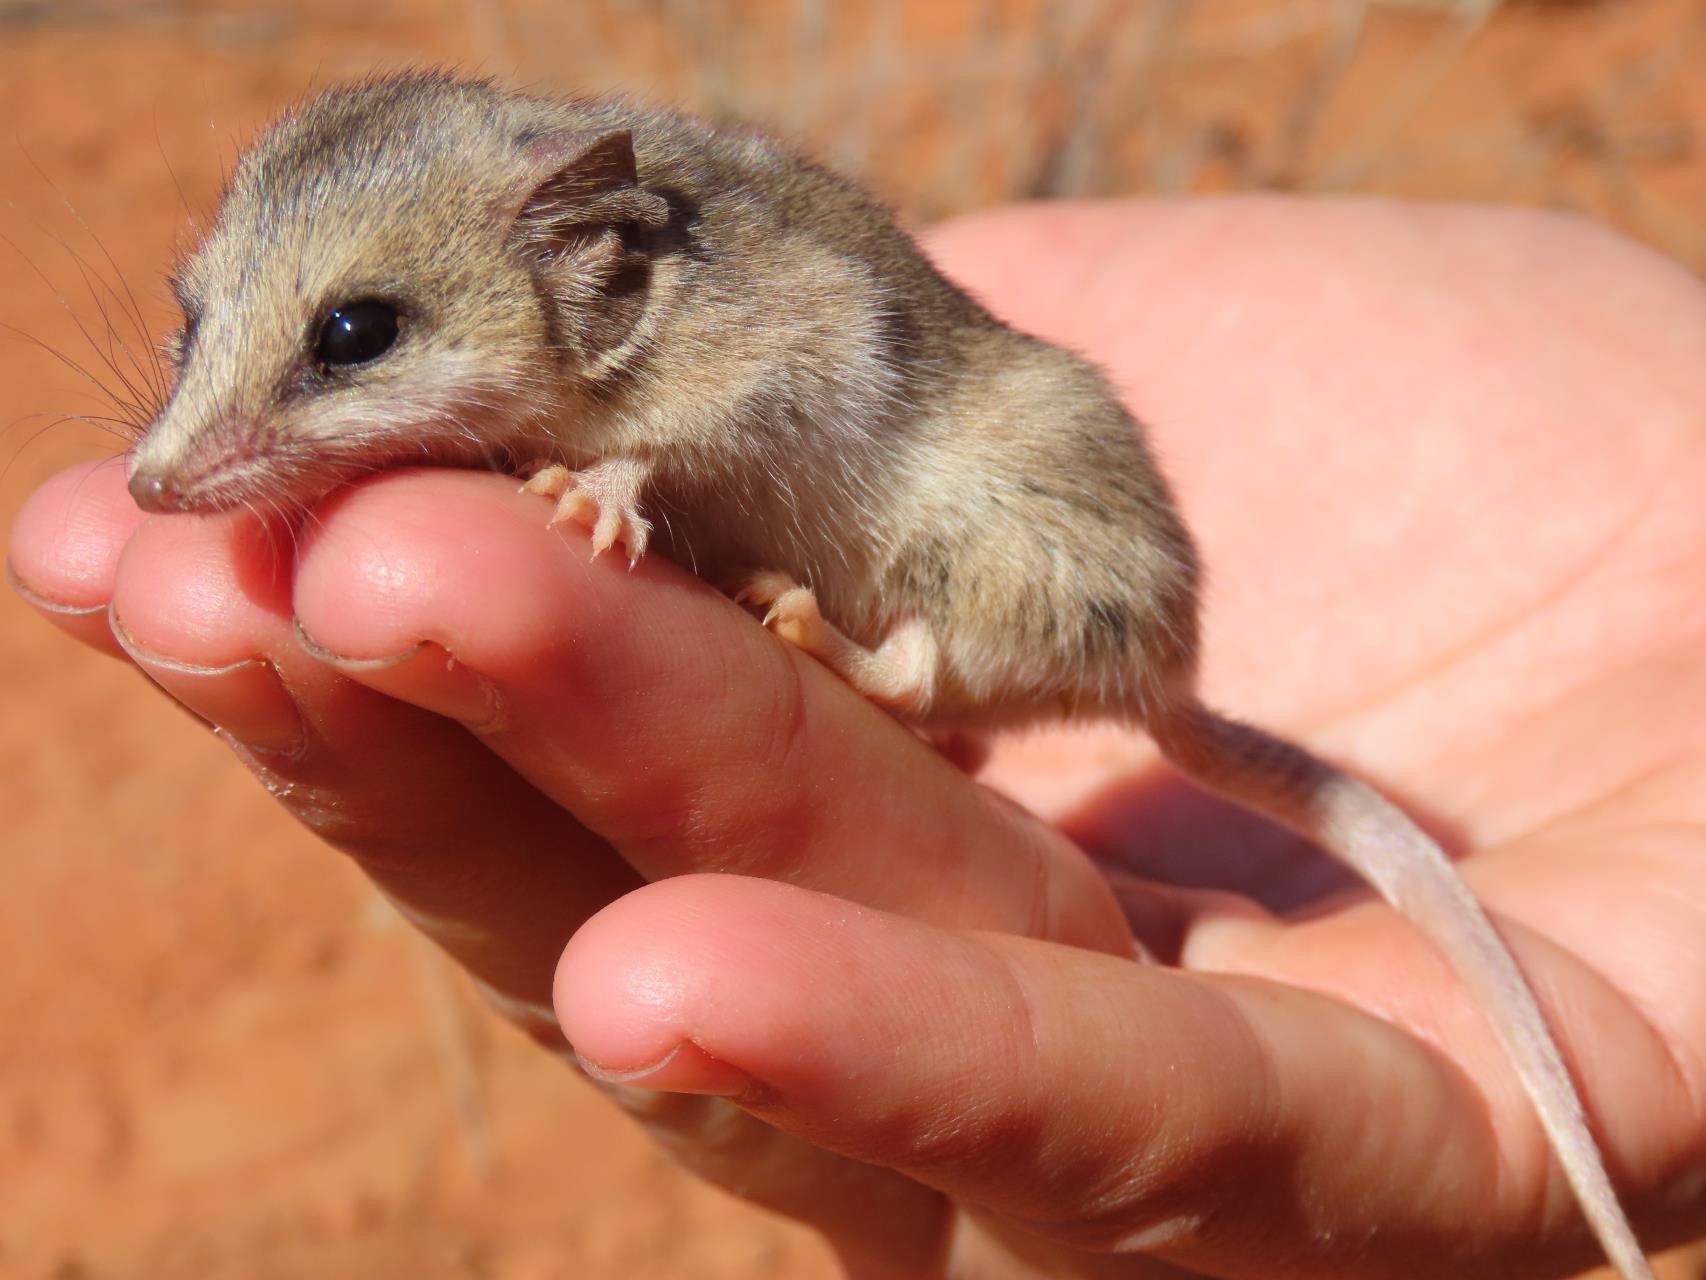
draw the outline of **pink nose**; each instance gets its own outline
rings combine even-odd
[[[168,478],[140,471],[131,476],[128,487],[133,499],[142,510],[153,513],[167,513],[183,510],[183,497],[176,485]]]

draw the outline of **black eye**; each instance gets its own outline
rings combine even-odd
[[[332,310],[323,322],[316,349],[316,356],[323,365],[340,366],[362,363],[376,358],[392,346],[399,334],[399,315],[393,307],[378,301],[359,301]]]

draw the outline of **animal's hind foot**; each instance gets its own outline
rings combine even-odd
[[[761,571],[753,574],[735,596],[736,602],[766,607],[763,624],[792,645],[824,660],[829,627],[823,618],[813,591],[796,583],[786,575],[775,571]]]
[[[767,608],[764,624],[786,641],[817,659],[868,699],[905,716],[919,716],[928,708],[935,687],[938,659],[937,644],[925,623],[915,619],[899,623],[873,651],[847,636],[822,616],[815,593],[779,571],[754,572],[735,594],[736,602]]]

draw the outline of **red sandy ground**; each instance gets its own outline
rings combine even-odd
[[[119,664],[83,653],[6,598],[0,617],[0,1278],[40,1278],[495,1277],[821,1277],[834,1268],[811,1236],[691,1183],[567,1071],[481,1011],[452,974],[381,907],[352,870],[286,821],[212,738]],[[1437,14],[1372,9],[1360,54],[1333,76],[1324,39],[1286,34],[1285,22],[1345,6],[1229,2],[1211,25],[1192,20],[1102,72],[1135,87],[1086,110],[1073,96],[1091,40],[1037,53],[1031,3],[914,6],[905,21],[837,8],[823,87],[764,68],[803,58],[785,27],[747,17],[738,48],[714,24],[682,38],[658,16],[672,4],[368,4],[357,17],[338,5],[0,3],[0,196],[0,228],[95,320],[51,234],[93,251],[84,222],[161,318],[160,266],[186,230],[183,203],[205,210],[234,148],[252,124],[314,82],[424,58],[458,61],[565,88],[619,83],[788,125],[846,163],[865,167],[906,212],[928,216],[1030,190],[1208,189],[1267,182],[1535,201],[1587,208],[1702,266],[1706,239],[1687,211],[1706,208],[1698,146],[1706,145],[1706,53],[1698,7],[1674,0],[1514,7],[1459,53]],[[60,426],[32,440],[36,411],[91,409],[96,403],[41,350],[0,343],[1,517],[47,473],[107,447],[93,431]],[[22,261],[0,256],[0,319],[69,352],[80,343],[52,293]],[[481,1097],[473,1118],[454,1104],[445,1043],[469,1053]],[[1419,73],[1418,109],[1382,126],[1394,83]],[[1059,161],[1075,135],[1093,140],[1089,168]],[[989,82],[952,78],[974,45]],[[1305,112],[1311,85],[1327,87],[1318,117]],[[828,122],[850,113],[864,123],[837,135]],[[1668,1275],[1706,1275],[1678,1254]]]

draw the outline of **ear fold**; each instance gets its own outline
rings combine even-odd
[[[664,227],[671,213],[666,199],[639,186],[632,140],[626,129],[547,134],[523,143],[531,174],[513,203],[512,239],[531,260],[551,312],[552,329],[557,341],[580,357],[582,372],[592,377],[619,366],[641,334],[652,286],[652,255],[647,237],[635,233]]]
[[[533,177],[515,212],[514,236],[548,258],[604,238],[599,233],[628,226],[662,227],[670,216],[665,199],[639,186],[631,134],[626,130],[575,132],[542,136],[526,144],[526,154]]]

